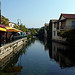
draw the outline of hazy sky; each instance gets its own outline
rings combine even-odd
[[[17,23],[17,19],[21,19],[21,23],[26,24],[24,25],[28,28],[38,28],[43,26],[44,24],[49,22],[51,18],[52,19],[58,19],[61,13],[68,13],[75,14],[75,0],[1,0],[1,9],[2,15],[3,15],[8,18],[9,18],[10,21],[16,23]]]

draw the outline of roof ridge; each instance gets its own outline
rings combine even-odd
[[[62,15],[75,15],[75,14],[70,14],[62,13]]]

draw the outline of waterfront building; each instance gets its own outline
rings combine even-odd
[[[50,30],[50,34],[51,32],[50,37],[52,40],[60,40],[65,41],[66,39],[67,38],[62,38],[60,33],[64,31],[67,31],[71,29],[75,28],[75,14],[61,14],[58,20],[50,20],[49,24]]]
[[[57,37],[57,28],[56,21],[59,21],[56,19],[51,19],[49,23],[50,36],[50,39],[56,39]]]

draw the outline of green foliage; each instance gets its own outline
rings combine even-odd
[[[49,31],[49,26],[47,26],[47,31]]]
[[[14,28],[19,29],[21,28],[16,24],[15,23]]]
[[[30,32],[29,31],[26,27],[26,32]]]
[[[27,35],[27,39],[31,38],[31,35]]]
[[[28,32],[29,30],[24,26],[26,25],[21,24],[19,27],[16,23],[14,26],[14,28],[15,28],[20,30],[24,32]]]
[[[19,27],[16,23],[14,26],[14,28],[15,28],[20,30],[24,32],[29,32],[29,30],[24,26],[26,25],[21,24]],[[9,19],[3,16],[1,16],[1,24],[4,25],[9,26]]]
[[[35,31],[38,33],[40,29],[39,28],[35,28]]]
[[[47,27],[47,37],[49,40],[50,36],[50,30],[48,25]]]
[[[26,25],[21,24],[19,28],[21,29],[19,30],[22,30],[24,32],[28,32],[29,30],[24,26]]]
[[[31,34],[32,36],[36,34],[35,29],[32,28],[31,30]]]
[[[43,40],[45,32],[44,31],[44,27],[41,27],[39,31],[39,38],[41,39],[42,38]],[[50,26],[46,26],[46,30],[48,35],[46,36],[49,37],[50,32],[49,27]]]
[[[9,19],[3,16],[1,16],[1,23],[2,25],[6,25],[9,26]]]
[[[61,31],[56,34],[59,36],[65,37],[63,35],[68,31],[65,30],[63,31]]]
[[[35,36],[36,35],[37,37],[39,30],[39,28],[29,28],[29,32],[31,33],[31,36]]]
[[[62,37],[67,39],[65,40],[71,44],[75,44],[75,29],[73,29],[68,31],[67,31],[62,34]]]
[[[39,38],[44,38],[44,27],[42,27],[39,31]]]

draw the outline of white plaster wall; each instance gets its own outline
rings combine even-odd
[[[66,19],[62,16],[60,20]]]
[[[52,31],[54,31],[54,23],[52,23]]]
[[[9,23],[10,28],[11,27],[14,27],[15,24],[11,23]]]
[[[54,29],[54,22],[52,25],[52,39],[57,39],[57,28],[56,30],[57,25]],[[54,33],[55,31],[55,35],[54,37]]]
[[[57,39],[58,38],[57,34],[57,30],[52,32],[52,39]],[[54,37],[54,32],[55,32],[55,36]]]
[[[66,25],[65,29],[67,29],[68,27],[68,29],[72,28],[72,21],[75,21],[75,19],[67,19],[66,21]]]

